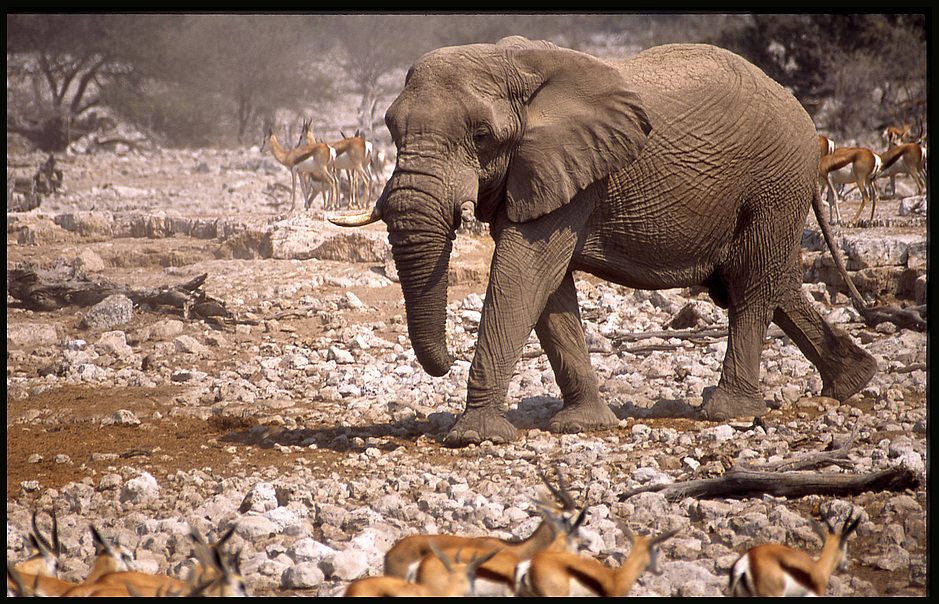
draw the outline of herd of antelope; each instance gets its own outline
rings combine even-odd
[[[861,215],[866,204],[870,202],[870,220],[873,222],[878,195],[875,180],[889,178],[891,194],[896,194],[896,177],[901,174],[909,176],[915,185],[917,195],[924,195],[926,191],[927,148],[925,142],[925,135],[917,138],[911,133],[910,124],[905,124],[902,128],[888,127],[881,134],[887,148],[880,154],[863,147],[835,147],[833,140],[819,134],[821,156],[819,174],[819,184],[827,195],[830,213],[829,220],[833,225],[843,223],[838,206],[840,199],[839,188],[844,185],[855,185],[861,197],[861,204],[851,223],[856,223]]]
[[[649,536],[635,534],[624,521],[617,523],[631,545],[630,554],[618,568],[612,568],[595,558],[578,551],[576,534],[585,517],[586,508],[579,511],[563,483],[557,489],[544,480],[555,499],[534,499],[543,520],[529,537],[520,541],[508,541],[488,536],[468,537],[444,534],[412,535],[399,540],[385,555],[383,574],[354,581],[344,591],[346,597],[444,596],[603,597],[626,596],[637,580],[647,570],[657,572],[658,545],[679,532],[672,530]],[[847,542],[859,525],[861,516],[851,511],[841,529],[832,526],[830,514],[824,527],[813,519],[812,526],[823,540],[823,548],[818,558],[781,544],[766,544],[755,546],[740,556],[730,569],[729,595],[741,597],[794,596],[823,596],[830,576],[845,561]]]
[[[341,140],[330,142],[318,142],[310,129],[311,119],[303,123],[301,136],[298,145],[288,150],[279,143],[273,128],[269,128],[260,148],[263,153],[265,147],[269,147],[274,158],[291,172],[291,214],[296,210],[296,188],[299,181],[305,209],[309,209],[316,197],[322,194],[325,211],[339,209],[343,187],[340,176],[344,171],[348,180],[348,209],[366,208],[373,188],[384,169],[384,154],[358,133],[350,137],[344,135]],[[364,187],[364,198],[360,197],[359,187]]]
[[[658,545],[677,534],[677,529],[653,535],[636,535],[624,521],[617,523],[631,545],[629,555],[616,569],[579,551],[578,529],[584,521],[587,507],[579,510],[561,477],[557,489],[542,477],[552,496],[532,499],[543,520],[528,538],[512,541],[490,536],[471,537],[445,534],[416,534],[399,539],[385,554],[382,574],[352,581],[342,594],[347,597],[518,596],[525,597],[626,596],[643,572],[657,572]],[[57,577],[60,546],[55,515],[52,520],[51,541],[42,536],[34,515],[29,539],[35,553],[22,563],[7,563],[7,596],[122,597],[183,597],[187,596],[238,597],[251,595],[238,571],[221,550],[235,530],[234,526],[211,545],[195,530],[190,531],[198,564],[186,580],[134,571],[129,554],[107,542],[94,526],[90,528],[97,553],[87,577],[79,583]],[[824,526],[812,519],[812,526],[824,542],[817,559],[806,552],[776,543],[758,545],[743,553],[731,567],[727,594],[734,596],[823,596],[832,573],[846,562],[846,545],[862,519],[851,510],[840,529],[830,522],[835,514],[827,513]]]
[[[632,547],[629,555],[617,569],[578,551],[577,530],[584,520],[586,509],[579,510],[562,481],[556,489],[542,476],[554,499],[543,497],[534,500],[543,520],[528,538],[518,541],[509,541],[489,536],[469,537],[444,534],[411,535],[400,540],[385,554],[383,574],[354,581],[345,590],[346,597],[443,596],[518,596],[523,597],[626,596],[639,577],[647,570],[657,572],[658,545],[678,533],[677,529],[649,536],[635,535],[625,522],[617,522]],[[735,596],[767,596],[824,595],[830,575],[845,561],[847,541],[857,528],[861,517],[852,510],[840,530],[831,524],[831,513],[826,519],[826,528],[814,520],[812,525],[825,543],[818,558],[781,544],[766,544],[753,547],[738,558],[731,568],[728,594]]]
[[[364,209],[384,169],[385,159],[383,153],[358,134],[331,142],[318,142],[310,129],[311,120],[303,123],[300,140],[296,146],[288,150],[279,143],[273,128],[269,128],[260,148],[269,147],[274,158],[291,172],[291,214],[296,210],[296,188],[299,181],[305,209],[309,209],[318,196],[322,194],[325,211],[340,210],[342,189],[348,190],[347,205],[348,209]],[[913,136],[909,123],[900,128],[888,127],[881,134],[887,148],[880,154],[864,147],[836,147],[834,141],[819,134],[821,154],[818,184],[827,195],[831,224],[844,224],[839,209],[842,186],[855,185],[861,197],[861,205],[851,222],[856,223],[869,202],[871,221],[874,217],[879,194],[874,182],[879,179],[889,179],[889,194],[896,194],[896,176],[905,174],[913,180],[917,195],[924,195],[926,190],[927,149],[924,136]],[[344,187],[340,176],[346,173],[348,184]],[[360,188],[364,188],[364,197],[360,195]]]
[[[234,533],[235,525],[214,543],[208,543],[199,531],[192,529],[190,535],[194,542],[194,553],[199,562],[186,581],[168,575],[150,574],[133,570],[130,554],[106,541],[94,526],[90,528],[96,552],[90,571],[83,581],[69,581],[58,576],[59,560],[61,552],[56,516],[52,516],[51,540],[42,536],[34,514],[28,539],[34,552],[30,558],[17,564],[7,563],[7,596],[18,597],[244,597],[250,594],[236,566],[231,563],[222,551],[222,546]]]

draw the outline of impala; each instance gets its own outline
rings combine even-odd
[[[766,544],[752,547],[731,566],[729,588],[731,595],[746,597],[791,596],[823,596],[830,576],[845,558],[848,538],[854,533],[861,519],[860,515],[852,520],[853,509],[841,529],[837,530],[831,525],[830,519],[826,519],[827,530],[813,519],[812,527],[822,537],[824,546],[817,560],[804,551],[793,549],[781,544]]]
[[[432,555],[437,556],[444,568],[444,576],[429,585],[414,583],[398,577],[390,576],[369,577],[352,582],[345,590],[345,597],[461,597],[475,594],[475,579],[478,568],[500,552],[498,548],[481,555],[476,552],[465,562],[461,561],[466,557],[459,551],[452,560],[435,545],[431,544],[430,548]]]
[[[638,578],[647,568],[657,572],[658,544],[675,535],[677,530],[668,531],[655,536],[636,536],[623,522],[619,524],[632,546],[629,556],[618,569],[613,569],[594,559],[570,552],[539,552],[525,565],[520,565],[516,580],[517,595],[533,597],[599,596],[604,597],[625,596]]]
[[[876,191],[873,186],[873,178],[879,171],[881,167],[881,160],[879,156],[868,149],[859,147],[853,148],[841,147],[836,149],[830,154],[822,157],[820,161],[819,175],[820,186],[827,187],[829,194],[830,220],[833,224],[841,222],[840,212],[838,208],[839,198],[835,184],[856,184],[861,197],[861,205],[853,221],[857,221],[868,199],[871,203],[871,219],[873,219],[877,199]]]
[[[917,195],[924,195],[926,188],[925,166],[927,158],[926,148],[914,143],[905,143],[890,148],[879,155],[882,165],[881,169],[874,175],[874,179],[889,177],[892,194],[896,194],[896,188],[895,179],[898,174],[908,174],[914,182]]]
[[[542,474],[543,480],[554,497],[557,505],[542,498],[534,502],[541,510],[543,520],[529,537],[520,541],[511,541],[489,536],[469,537],[445,534],[419,535],[408,536],[395,543],[385,556],[384,563],[384,575],[402,578],[413,577],[418,564],[435,547],[441,550],[456,547],[464,547],[489,550],[498,549],[510,552],[522,559],[526,559],[555,543],[559,535],[566,531],[561,527],[571,526],[575,504],[563,483],[556,490]],[[557,520],[556,515],[563,516]]]

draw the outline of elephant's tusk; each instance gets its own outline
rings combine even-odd
[[[345,227],[354,227],[365,226],[382,220],[381,214],[376,203],[370,210],[361,212],[355,214],[341,215],[327,215],[327,219],[334,224]]]
[[[475,217],[475,202],[471,201],[464,201],[461,206],[461,220],[465,222],[470,220]]]

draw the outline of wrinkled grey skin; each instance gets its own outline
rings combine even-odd
[[[610,62],[548,44],[514,37],[495,44],[443,48],[423,56],[410,68],[404,90],[387,111],[386,122],[397,148],[397,165],[375,208],[386,224],[405,300],[410,338],[419,362],[430,375],[444,375],[452,364],[444,332],[449,255],[465,202],[474,204],[476,218],[490,223],[495,246],[475,354],[469,374],[466,408],[446,438],[447,445],[460,446],[485,440],[504,443],[517,437],[503,412],[508,381],[533,328],[553,368],[565,404],[547,428],[560,432],[577,432],[613,426],[618,420],[600,397],[584,339],[572,271],[584,271],[632,288],[657,289],[704,284],[729,314],[728,344],[720,381],[700,408],[704,418],[716,421],[763,415],[767,409],[759,388],[759,358],[768,322],[775,321],[821,372],[824,395],[843,400],[857,393],[873,376],[877,363],[844,333],[829,326],[802,294],[799,241],[810,205],[821,210],[817,179],[819,153],[815,126],[795,98],[753,66],[730,52],[704,45],[672,45],[650,49],[629,60]]]

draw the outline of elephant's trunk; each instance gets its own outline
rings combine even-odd
[[[416,357],[425,371],[432,376],[441,376],[448,372],[453,360],[447,349],[445,328],[448,279],[448,267],[452,244],[450,238],[444,237],[442,241],[422,243],[407,241],[408,237],[395,237],[390,234],[393,256],[404,296],[409,334]]]
[[[383,218],[387,223],[392,252],[404,296],[410,339],[417,358],[424,370],[430,375],[439,376],[448,372],[453,360],[447,349],[445,328],[449,262],[455,229],[459,222],[459,209],[455,211],[437,196],[426,192],[426,174],[400,173],[394,174],[383,195]]]

